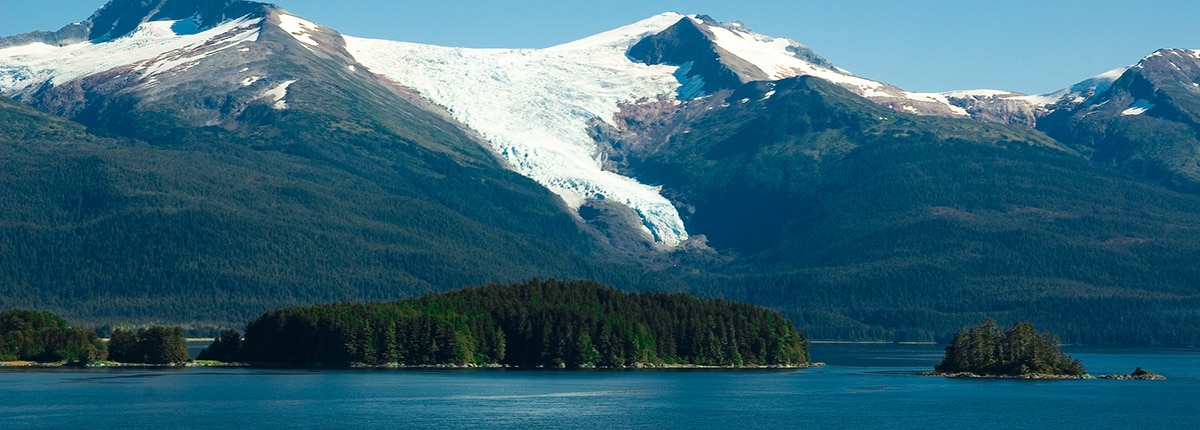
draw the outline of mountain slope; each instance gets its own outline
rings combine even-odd
[[[1200,198],[1176,193],[1088,161],[1034,130],[961,119],[914,116],[890,111],[823,80],[804,77],[769,83],[753,83],[713,100],[696,100],[666,114],[626,111],[628,130],[612,135],[627,161],[628,174],[663,185],[663,192],[680,206],[689,230],[715,248],[740,255],[709,278],[692,277],[696,291],[780,308],[813,337],[931,340],[984,314],[1040,321],[1072,342],[1189,343],[1196,341],[1194,306],[1200,302],[1200,271],[1191,262],[1200,256]]]
[[[931,115],[966,116],[968,112],[951,104],[944,95],[911,93],[840,70],[800,43],[763,36],[737,24],[721,24],[707,17],[664,13],[619,29],[547,49],[466,49],[347,37],[347,49],[371,70],[412,89],[449,110],[456,119],[477,130],[514,169],[546,186],[577,209],[598,199],[613,201],[634,209],[647,229],[647,236],[666,249],[677,245],[689,238],[678,213],[655,187],[605,170],[605,155],[598,152],[588,132],[595,125],[616,126],[613,117],[625,104],[700,97],[753,81],[782,79],[797,76],[815,76],[834,82],[889,108]]]
[[[474,50],[352,38],[268,4],[223,0],[118,1],[76,26],[0,39],[0,92],[24,105],[0,99],[0,174],[12,197],[0,206],[0,301],[106,322],[123,318],[230,323],[278,306],[321,301],[387,299],[470,284],[516,281],[530,277],[588,277],[625,288],[680,290],[774,306],[815,338],[941,341],[985,314],[1004,320],[1033,319],[1072,342],[1108,344],[1195,344],[1198,339],[1198,200],[1093,161],[1117,165],[1137,175],[1162,170],[1185,180],[1193,118],[1185,52],[1147,59],[1145,67],[1097,77],[1055,95],[1026,96],[994,90],[917,95],[840,70],[796,42],[759,35],[736,23],[721,24],[702,16],[665,14],[606,33],[542,50]]]
[[[560,200],[532,181],[508,170],[470,133],[424,100],[365,71],[341,49],[340,34],[270,6],[257,4],[257,12],[188,32],[176,32],[180,21],[204,22],[204,16],[141,23],[130,34],[58,47],[36,43],[0,50],[0,59],[11,65],[13,48],[47,60],[64,49],[97,59],[114,49],[127,51],[121,60],[75,74],[80,63],[46,61],[36,75],[48,79],[22,87],[6,83],[0,90],[32,105],[83,123],[77,125],[2,100],[0,139],[6,186],[13,196],[2,207],[0,291],[4,305],[46,308],[89,321],[144,320],[235,322],[276,306],[336,300],[390,299],[473,284],[552,276],[605,278],[624,287],[637,286],[637,275],[568,212]]]
[[[1105,90],[1086,102],[1075,107],[1054,113],[1039,123],[1038,128],[1059,140],[1076,148],[1097,163],[1108,165],[1155,180],[1175,189],[1192,193],[1200,192],[1200,78],[1200,51],[1168,49],[1153,53],[1126,71]]]
[[[481,133],[486,140],[517,172],[534,179],[563,198],[574,209],[591,200],[609,200],[629,207],[637,212],[647,238],[666,246],[674,246],[687,239],[687,234],[672,205],[652,187],[601,169],[594,143],[586,132],[590,121],[609,122],[621,102],[671,93],[677,85],[669,67],[651,67],[631,63],[623,53],[633,41],[680,18],[677,14],[664,14],[623,28],[572,43],[543,50],[465,49],[366,39],[347,38],[349,51],[373,71],[420,92],[423,96],[449,109],[456,118]]]

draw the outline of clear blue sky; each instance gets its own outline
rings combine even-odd
[[[277,4],[294,13],[350,35],[453,46],[480,47],[546,47],[617,27],[666,11],[707,14],[720,21],[742,20],[748,28],[771,36],[792,38],[809,46],[835,64],[862,76],[896,85],[911,91],[938,91],[985,88],[1044,94],[1105,71],[1134,63],[1155,50],[1166,47],[1200,49],[1200,4],[1192,0],[1018,0],[996,1],[950,0],[866,0],[856,1],[710,0],[688,1],[642,0],[571,1],[539,0],[513,2],[438,0],[416,2],[385,0],[278,0]],[[53,30],[88,17],[106,0],[0,0],[0,36],[36,30]]]

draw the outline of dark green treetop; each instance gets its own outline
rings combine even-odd
[[[980,375],[999,375],[1010,376],[1033,375],[1062,375],[1077,376],[1086,374],[1086,370],[1079,361],[1068,356],[1061,352],[1058,339],[1047,332],[1037,333],[1032,323],[1020,320],[1004,332],[992,318],[987,318],[979,324],[959,331],[947,347],[943,360],[934,370],[940,373],[972,373]]]

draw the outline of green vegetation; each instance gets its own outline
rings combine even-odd
[[[112,332],[108,345],[108,352],[110,360],[122,363],[157,364],[162,365],[183,363],[190,360],[187,350],[187,342],[180,327],[171,327],[153,326],[148,328],[142,328],[132,331],[117,329]]]
[[[230,131],[217,127],[194,127],[168,115],[132,108],[133,101],[96,101],[97,118],[86,127],[0,98],[0,179],[7,196],[0,204],[0,304],[50,310],[79,323],[126,325],[148,320],[185,323],[193,327],[230,327],[276,307],[345,300],[391,300],[471,285],[554,276],[600,279],[624,287],[639,287],[652,277],[606,253],[551,193],[530,180],[502,168],[489,152],[445,120],[390,100],[382,87],[371,90],[377,99],[352,98],[346,90],[296,89],[291,96],[320,98],[322,104],[345,99],[357,105],[346,109],[328,106],[315,113],[292,108],[272,123]]]
[[[797,365],[808,363],[807,342],[788,320],[766,309],[738,303],[700,299],[683,294],[627,293],[586,281],[537,280],[515,285],[496,285],[451,291],[398,302],[358,304],[345,303],[273,310],[248,323],[241,349],[235,356],[226,352],[238,333],[226,333],[208,349],[217,357],[239,361],[296,365],[492,365],[571,368],[670,365],[752,366]]]
[[[220,335],[214,339],[213,343],[198,354],[197,361],[212,361],[229,363],[241,360],[240,351],[242,347],[242,341],[241,334],[235,329],[226,329],[220,333]]]
[[[776,308],[812,339],[862,339],[947,342],[959,328],[989,315],[1006,321],[1033,320],[1072,343],[1095,345],[1200,345],[1200,265],[1200,196],[1183,194],[1089,161],[1033,130],[959,119],[912,116],[886,109],[819,79],[799,78],[773,84],[755,83],[710,105],[698,104],[679,114],[687,131],[637,130],[639,135],[670,136],[665,145],[627,145],[632,173],[647,183],[663,184],[663,192],[677,202],[692,235],[707,235],[709,245],[738,257],[726,265],[704,265],[700,273],[679,269],[692,293],[748,302]],[[644,120],[644,124],[677,124],[670,121]]]
[[[154,326],[131,331],[120,329],[113,330],[107,346],[94,331],[70,327],[66,320],[49,312],[14,309],[0,312],[0,361],[30,361],[47,363],[65,361],[69,364],[85,364],[107,360],[123,363],[158,364],[175,364],[189,361],[186,340],[180,327],[168,327]]]
[[[1086,375],[1086,371],[1080,362],[1062,353],[1059,348],[1058,339],[1047,332],[1037,334],[1032,323],[1024,321],[1017,322],[1006,331],[1002,331],[995,321],[989,318],[975,326],[960,330],[945,350],[943,361],[934,370],[943,374],[968,373],[987,376],[1057,375],[1076,376]]]
[[[1138,366],[1130,375],[1133,377],[1149,377],[1158,376],[1156,373],[1146,370]]]
[[[1055,113],[1038,121],[1037,128],[1077,150],[1086,157],[1099,164],[1116,168],[1186,193],[1200,194],[1200,156],[1195,149],[1200,143],[1200,95],[1195,90],[1195,63],[1190,51],[1167,49],[1144,58],[1137,67],[1128,70],[1106,90],[1087,102]],[[1153,108],[1139,115],[1122,114],[1128,107],[1140,100]]]
[[[76,124],[0,98],[0,179],[7,196],[0,203],[0,304],[50,310],[79,323],[120,326],[148,320],[187,324],[209,335],[275,308],[342,301],[388,301],[454,288],[546,277],[591,279],[629,291],[678,291],[772,307],[812,338],[949,342],[957,329],[988,315],[1007,321],[1035,320],[1070,343],[1094,345],[1198,345],[1200,337],[1200,197],[1166,189],[1192,190],[1178,173],[1193,170],[1195,134],[1183,121],[1196,105],[1192,99],[1155,100],[1156,111],[1095,124],[1070,122],[1052,136],[1105,139],[1066,147],[1034,130],[959,119],[919,117],[887,109],[813,77],[749,84],[733,93],[697,100],[676,118],[650,118],[639,135],[661,137],[653,146],[627,142],[622,166],[645,183],[659,184],[684,215],[690,234],[704,236],[721,254],[646,256],[654,269],[639,268],[575,219],[552,193],[505,168],[460,126],[427,109],[418,97],[358,75],[303,48],[268,56],[266,69],[287,70],[305,83],[288,90],[288,110],[277,111],[259,99],[238,113],[236,97],[197,83],[141,101],[118,80],[88,82],[85,101],[68,86],[42,91],[32,103],[83,122]],[[1108,104],[1123,110],[1133,99]]]
[[[24,361],[51,362],[66,361],[70,363],[89,363],[105,359],[106,355],[105,345],[93,331],[69,327],[65,320],[51,313],[18,309],[0,311],[0,361]]]

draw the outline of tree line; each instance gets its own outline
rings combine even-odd
[[[153,326],[132,331],[118,328],[113,331],[107,344],[92,330],[70,327],[66,320],[50,312],[19,309],[0,311],[0,361],[65,362],[69,364],[87,364],[108,360],[121,363],[166,364],[182,363],[189,360],[186,340],[180,327]]]
[[[463,289],[394,302],[342,303],[279,309],[266,313],[247,324],[244,341],[233,331],[227,331],[207,349],[201,358],[292,365],[499,365],[519,367],[614,368],[661,365],[766,366],[808,363],[807,341],[785,317],[764,308],[720,300],[703,299],[680,293],[627,293],[589,281],[564,281],[549,279],[510,285],[493,285]]]
[[[93,331],[69,327],[67,321],[49,312],[14,309],[0,312],[0,361],[25,361],[50,362],[65,361],[75,363],[86,363],[106,359],[107,353],[104,344]]]
[[[115,329],[110,338],[108,345],[109,358],[114,361],[129,363],[164,364],[182,363],[190,360],[187,350],[187,343],[181,327],[171,327],[153,326],[148,328],[140,328],[135,331],[120,329]]]

